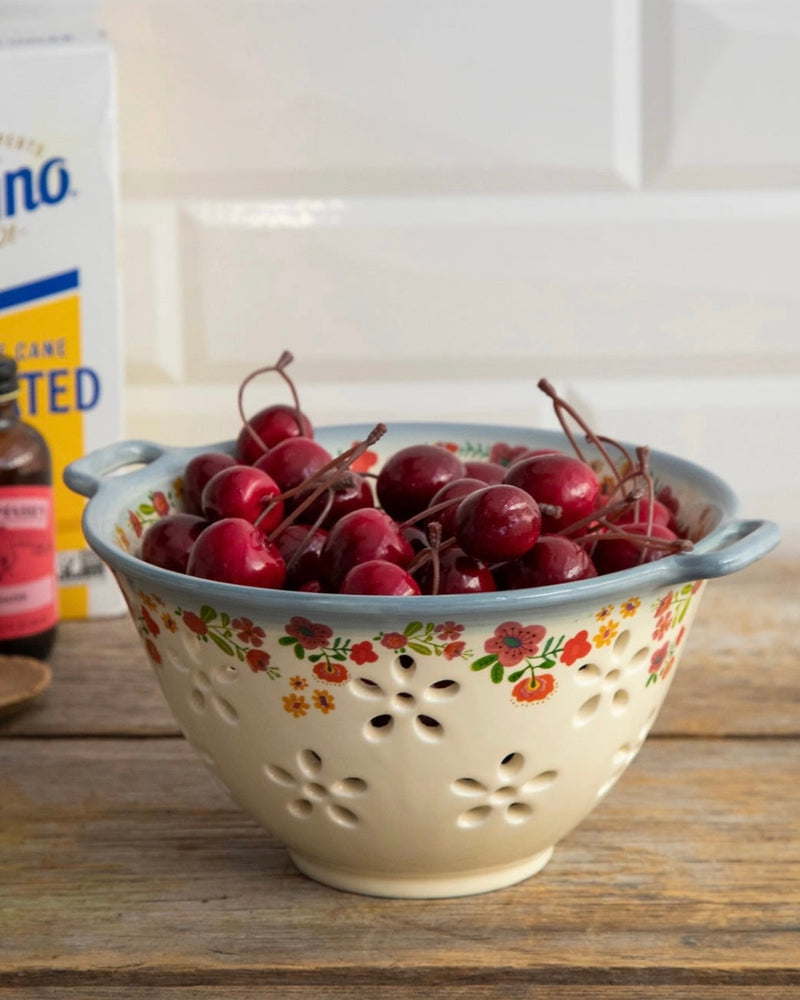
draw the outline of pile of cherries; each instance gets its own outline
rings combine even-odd
[[[197,577],[254,587],[358,595],[462,594],[562,584],[623,570],[691,547],[691,542],[680,534],[669,494],[657,498],[644,447],[634,454],[609,439],[598,437],[545,379],[537,384],[552,400],[573,452],[495,445],[487,461],[465,461],[443,446],[426,443],[404,447],[390,456],[376,476],[352,470],[358,458],[382,437],[387,428],[379,423],[366,438],[334,457],[315,439],[312,424],[300,408],[295,386],[285,371],[293,356],[284,351],[275,365],[253,371],[240,386],[238,402],[242,425],[233,454],[210,450],[195,455],[184,468],[184,511],[167,514],[147,528],[142,541],[141,558],[155,566]],[[246,419],[243,408],[243,390],[252,379],[269,371],[279,374],[291,388],[293,405],[273,404]],[[601,458],[590,462],[570,427],[574,420]]]

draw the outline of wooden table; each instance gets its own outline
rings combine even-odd
[[[446,998],[667,998],[800,998],[800,567],[778,551],[755,566],[709,586],[666,706],[644,749],[607,799],[558,848],[546,870],[521,885],[486,895],[427,902],[372,899],[311,883],[294,869],[281,846],[234,806],[178,735],[129,619],[64,624],[52,661],[54,683],[35,705],[0,724],[0,996],[43,1000],[53,997],[229,998],[274,997],[302,1000],[363,996],[384,1000],[417,996],[421,990]]]

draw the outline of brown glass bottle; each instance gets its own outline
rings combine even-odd
[[[0,354],[0,654],[47,657],[55,641],[57,629],[57,589],[51,455],[46,441],[35,428],[21,420],[18,405],[19,387],[16,361]]]

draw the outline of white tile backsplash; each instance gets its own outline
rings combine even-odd
[[[547,423],[551,413],[532,385],[545,374],[586,404],[603,430],[695,459],[731,481],[747,516],[778,518],[790,545],[800,551],[800,466],[797,462],[800,392],[800,131],[800,3],[779,0],[336,0],[98,0],[96,14],[116,49],[119,70],[122,195],[121,223],[129,433],[172,443],[201,443],[236,433],[236,386],[246,372],[291,348],[305,406],[317,423],[422,418]]]
[[[614,60],[611,42],[615,6],[612,0],[564,0],[556,5],[544,0],[405,0],[401,2],[294,0],[157,0],[124,2],[101,3],[102,19],[127,70],[120,83],[122,161],[125,184],[139,194],[173,193],[226,194],[235,188],[259,195],[355,192],[363,190],[504,189],[510,186],[608,187],[616,184]]]
[[[689,376],[730,368],[731,360],[782,373],[788,357],[800,360],[797,333],[800,293],[795,284],[795,249],[800,243],[800,201],[642,193],[637,196],[598,196],[368,199],[288,203],[196,203],[184,205],[182,235],[187,286],[186,313],[193,348],[187,352],[187,372],[192,380],[215,381],[221,371],[238,378],[288,344],[316,379],[413,378],[432,370],[459,379],[545,365],[585,373],[621,363],[626,371],[646,376],[657,361]]]
[[[651,184],[669,187],[732,187],[795,186],[800,182],[800,132],[797,127],[800,84],[800,5],[794,0],[657,0],[643,3],[644,130],[649,144],[645,172]]]

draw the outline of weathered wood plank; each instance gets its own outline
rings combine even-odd
[[[669,735],[800,735],[800,678],[797,635],[800,624],[800,563],[773,555],[739,573],[710,583],[688,641],[685,656],[654,732]],[[178,733],[129,618],[64,623],[52,660],[54,682],[38,702],[24,712],[0,722],[0,737],[19,735],[165,735]]]
[[[451,985],[437,990],[436,996],[452,1000],[643,1000],[642,986],[595,985],[548,985],[542,990],[530,992],[535,982],[469,986]],[[283,1000],[353,1000],[356,994],[352,986],[295,986],[279,984],[275,986],[239,987],[209,987],[197,986],[186,988],[177,987],[149,988],[140,994],[150,1000],[225,1000],[263,1000],[268,997]],[[700,995],[697,985],[685,986],[647,986],[647,1000],[797,1000],[797,986],[737,987],[732,995],[731,986],[704,986]],[[69,987],[69,1000],[131,1000],[132,994],[130,987],[114,988]],[[0,988],[0,1000],[63,1000],[65,993],[63,988]],[[421,994],[418,986],[399,985],[395,986],[369,986],[367,1000],[412,1000]]]
[[[651,740],[609,797],[558,849],[548,868],[524,884],[481,896],[433,901],[378,900],[330,890],[297,874],[280,845],[233,806],[182,740],[6,740],[0,741],[0,985],[41,991],[47,987],[130,987],[131,991],[183,986],[266,987],[325,987],[426,987],[488,989],[503,983],[502,997],[527,983],[557,985],[627,986],[800,986],[800,743],[792,739]]]

